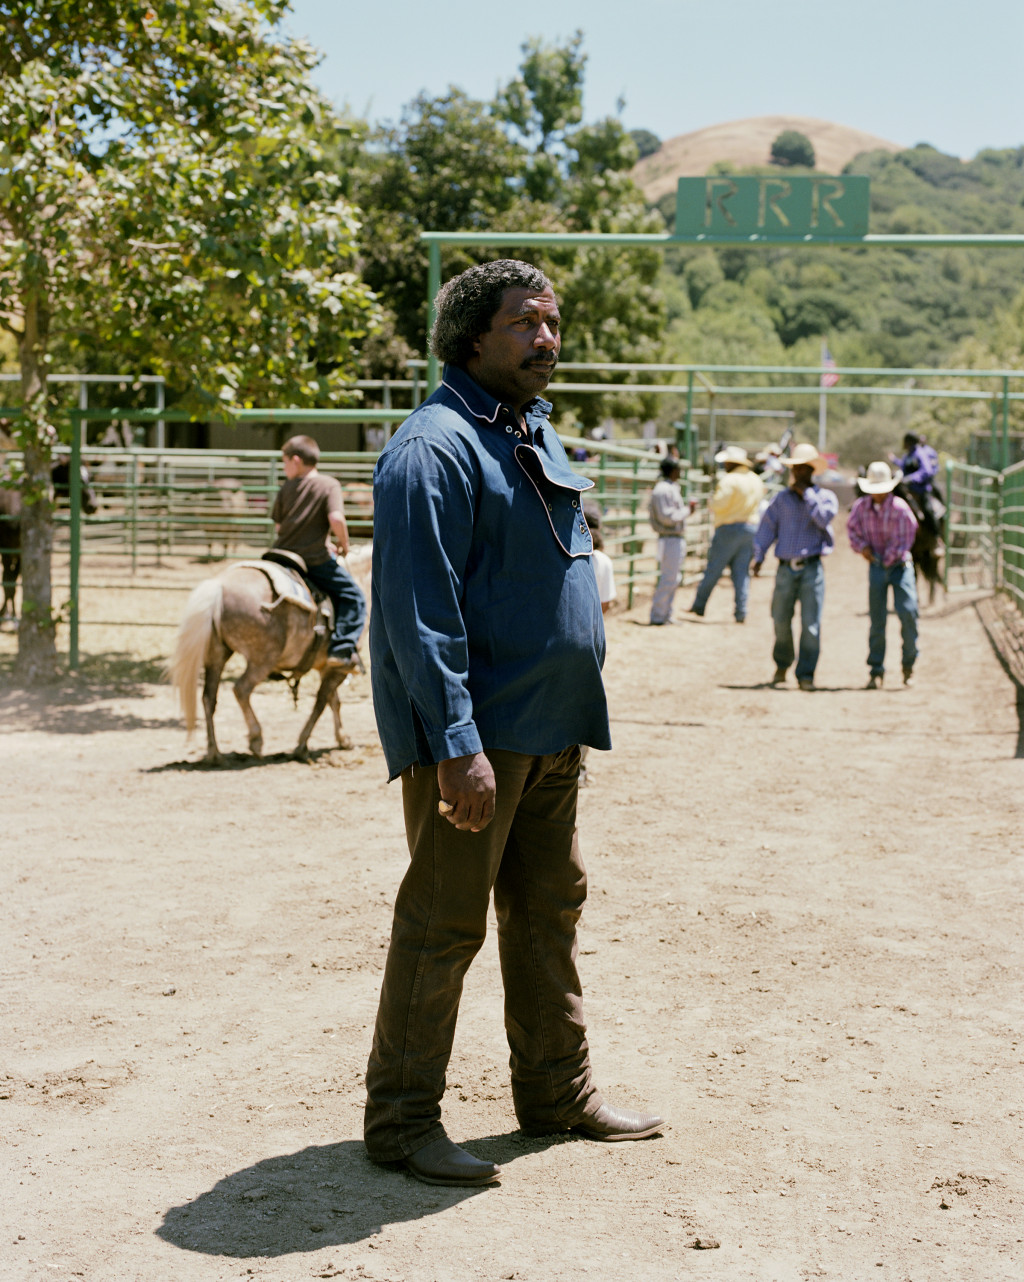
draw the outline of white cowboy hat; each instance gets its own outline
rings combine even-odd
[[[731,463],[740,465],[749,466],[749,458],[746,451],[739,447],[730,445],[726,447],[714,456],[714,461],[719,464]]]
[[[902,479],[903,474],[898,468],[894,473],[889,464],[883,461],[871,462],[867,468],[866,477],[858,479],[857,483],[862,492],[866,494],[879,494],[891,492]]]
[[[788,467],[799,465],[811,465],[815,474],[822,472],[827,466],[827,462],[810,443],[802,443],[795,446],[789,456],[781,458],[781,462]]]

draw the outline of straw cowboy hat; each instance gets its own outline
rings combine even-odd
[[[749,458],[746,451],[739,447],[730,445],[726,447],[714,456],[714,461],[718,464],[732,463],[745,466],[749,466]]]
[[[862,492],[866,494],[881,494],[891,492],[902,479],[902,473],[898,468],[894,473],[889,464],[883,461],[871,462],[867,468],[866,477],[858,479],[857,483]]]
[[[822,472],[827,466],[827,460],[820,455],[814,447],[808,443],[801,443],[794,447],[790,456],[784,457],[780,460],[785,466],[790,467],[798,465],[811,465],[815,474]]]

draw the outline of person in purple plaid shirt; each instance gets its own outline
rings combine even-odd
[[[866,477],[857,481],[863,495],[853,504],[846,529],[852,549],[869,561],[869,690],[881,687],[884,677],[888,591],[891,585],[895,610],[900,622],[902,637],[902,674],[905,687],[912,684],[914,666],[918,653],[918,605],[915,574],[911,551],[919,525],[908,503],[891,492],[903,477],[899,471],[893,472],[887,463],[880,461],[869,464]]]

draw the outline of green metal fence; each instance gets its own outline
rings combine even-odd
[[[651,489],[659,478],[660,457],[652,452],[567,436],[561,438],[568,448],[581,447],[596,455],[593,460],[573,464],[575,470],[595,480],[595,488],[584,495],[585,503],[596,505],[601,515],[601,528],[607,552],[613,560],[617,586],[627,607],[631,609],[637,592],[651,589],[657,578],[656,537],[648,522],[648,501]],[[703,572],[711,535],[710,497],[711,481],[701,470],[685,467],[681,479],[684,496],[697,504],[687,524],[687,552],[683,575],[683,584],[691,582]]]
[[[128,450],[124,479],[114,486],[114,506],[106,523],[102,509],[98,515],[108,537],[127,531],[131,549],[131,575],[138,567],[140,528],[152,540],[156,561],[178,543],[206,542],[210,556],[217,536],[225,540],[227,556],[233,535],[249,537],[260,532],[255,547],[267,546],[270,530],[269,508],[279,457],[275,451],[238,451],[228,456],[229,475],[216,475],[217,456],[207,451],[160,451]],[[191,417],[184,411],[127,411],[71,410],[69,546],[68,619],[70,668],[78,667],[83,530],[92,518],[82,516],[80,504],[81,470],[85,422],[149,423],[156,420],[185,421]],[[280,422],[306,425],[353,420],[392,423],[408,417],[406,409],[243,409],[234,415],[238,422]],[[269,473],[263,480],[259,470],[249,475],[250,485],[238,479],[248,454],[262,455]],[[346,455],[358,473],[348,484],[367,484],[369,455]],[[204,478],[197,495],[193,493],[197,470]],[[258,506],[250,513],[248,489]],[[105,627],[128,621],[104,620]],[[240,497],[235,513],[231,504]],[[108,586],[123,588],[124,581]],[[147,474],[147,454],[152,467]],[[98,474],[104,460],[99,458]]]
[[[274,497],[283,478],[279,452],[261,450],[179,450],[90,448],[84,455],[101,505],[96,515],[82,517],[82,556],[129,555],[132,572],[143,559],[159,565],[165,557],[184,553],[207,557],[243,555],[239,549],[265,546],[274,533],[270,514]],[[320,469],[339,480],[345,497],[350,532],[354,538],[369,538],[372,530],[371,484],[374,456],[359,452],[324,452]]]
[[[1024,613],[1024,462],[1015,465],[1004,472],[1001,479],[999,536],[1001,552],[999,570],[999,586],[1014,602],[1017,608]]]
[[[148,420],[150,411],[75,411],[73,446],[56,452],[71,454],[71,506],[55,513],[55,599],[66,597],[70,666],[78,667],[80,629],[138,628],[174,629],[180,610],[167,601],[188,592],[203,572],[188,567],[197,563],[250,558],[268,545],[273,538],[272,503],[282,478],[279,451],[81,448],[81,422],[95,419]],[[621,600],[631,608],[638,592],[651,589],[657,576],[656,539],[647,520],[648,495],[659,474],[659,457],[651,451],[563,436],[567,449],[587,449],[589,457],[572,465],[596,482],[585,498],[599,509],[607,551],[613,560]],[[320,468],[341,482],[351,536],[358,541],[373,538],[372,475],[376,453],[323,453]],[[684,493],[697,504],[688,526],[688,551],[683,583],[692,582],[702,571],[710,538],[709,477],[695,468],[683,473]],[[100,506],[93,515],[81,513],[77,463],[85,457]],[[126,591],[151,597],[127,619],[110,602]],[[408,410],[391,412],[393,421],[406,417]],[[327,411],[315,415],[322,420],[334,417]]]
[[[1000,474],[987,469],[949,460],[945,468],[947,509],[944,584],[947,591],[977,590],[995,587],[997,583],[1000,534]]]
[[[72,504],[55,518],[55,549],[61,566],[67,565],[67,583],[56,574],[55,593],[66,590],[70,665],[78,666],[78,628],[140,626],[140,619],[112,619],[99,603],[111,589],[167,594],[189,591],[197,576],[188,563],[250,557],[269,544],[274,531],[269,512],[281,479],[279,453],[265,450],[224,451],[90,448],[86,453],[100,505],[94,516],[80,513],[76,462],[81,456],[81,422],[87,418],[147,419],[153,411],[75,413],[75,442],[71,450]],[[948,507],[945,584],[948,591],[1001,588],[1024,610],[1024,463],[999,472],[950,460],[945,466]],[[628,608],[656,582],[656,539],[647,520],[648,493],[659,476],[657,454],[611,442],[562,437],[569,450],[585,449],[590,457],[573,465],[596,482],[585,498],[599,509],[607,552],[612,556],[621,599]],[[369,453],[324,453],[321,467],[342,483],[351,535],[357,541],[373,537],[372,472],[377,456]],[[703,572],[712,531],[710,505],[711,477],[684,464],[683,491],[696,505],[688,524],[684,584],[691,583]],[[351,415],[353,411],[280,412],[273,416],[301,421]],[[144,622],[143,627],[174,628],[178,610],[161,619]],[[179,581],[153,573],[175,562]],[[407,410],[376,412],[389,422],[406,417]],[[84,586],[88,604],[84,612],[79,605]]]

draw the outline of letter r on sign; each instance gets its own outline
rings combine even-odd
[[[842,229],[845,225],[843,220],[836,210],[832,202],[834,200],[841,200],[845,192],[845,185],[837,179],[812,179],[812,203],[810,227],[815,230],[820,224],[820,216],[822,208],[833,221],[836,229]],[[822,188],[829,187],[827,194],[823,194]]]
[[[778,202],[789,198],[792,193],[792,185],[785,180],[774,178],[762,178],[759,185],[758,216],[758,229],[765,229],[767,215],[769,208],[784,228],[788,228],[790,224],[790,219],[780,206]],[[769,194],[769,188],[779,188],[774,194]]]
[[[720,214],[730,226],[736,226],[736,221],[732,214],[726,207],[726,202],[736,195],[739,186],[729,178],[708,178],[706,190],[705,227],[711,227],[713,218],[714,208],[716,204]],[[723,186],[727,189],[715,196],[715,188]]]

